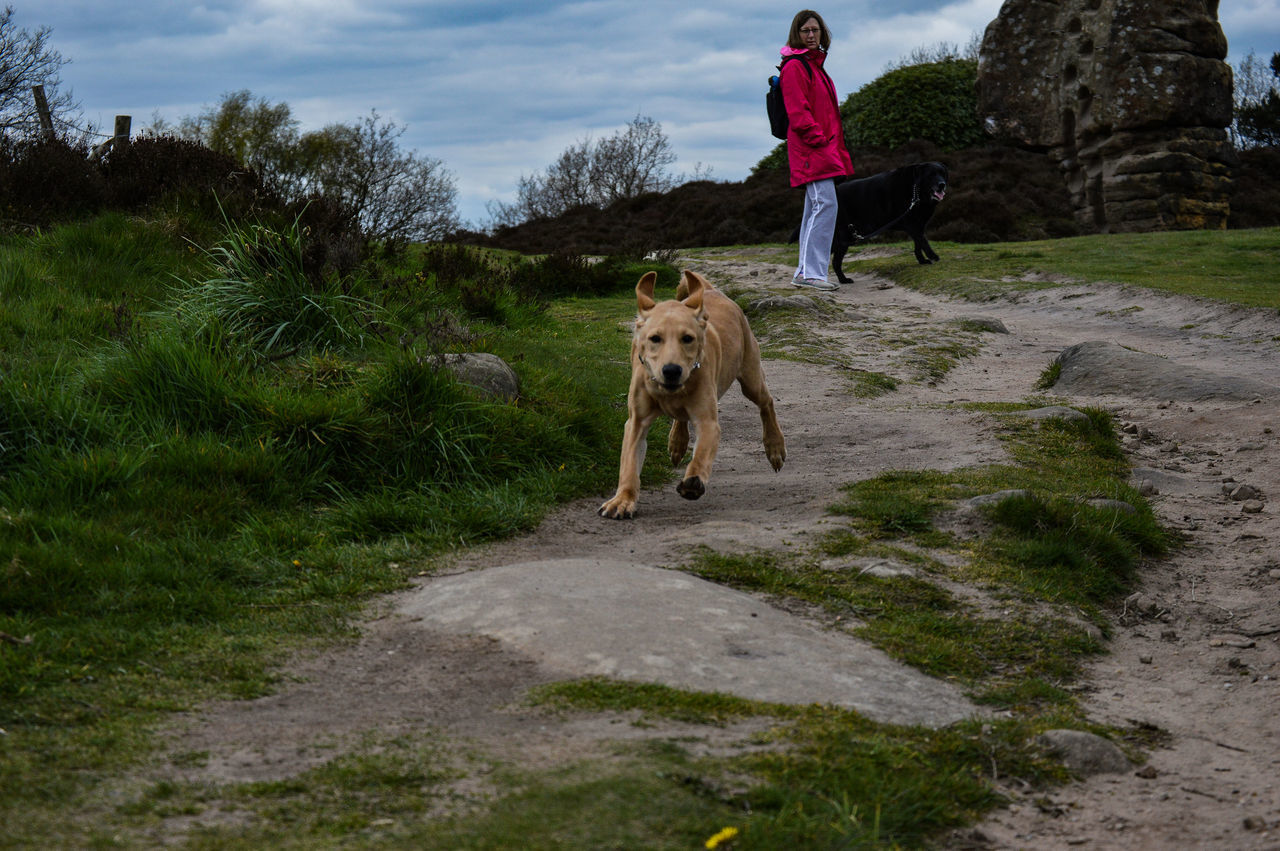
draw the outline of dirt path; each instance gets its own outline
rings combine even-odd
[[[1164,520],[1188,533],[1191,545],[1144,574],[1142,590],[1118,615],[1110,655],[1089,670],[1086,709],[1100,723],[1154,723],[1171,738],[1141,773],[1100,776],[1039,797],[1008,789],[1015,802],[955,842],[959,848],[1280,848],[1280,524],[1268,495],[1280,493],[1280,463],[1276,450],[1280,403],[1173,402],[1159,398],[1090,398],[1065,401],[1110,407],[1138,433],[1126,439],[1135,464],[1159,492],[1152,498]],[[1245,374],[1280,387],[1280,317],[1111,287],[1067,287],[979,304],[941,300],[863,277],[833,294],[843,318],[813,323],[811,330],[853,367],[910,379],[922,369],[912,358],[940,340],[980,347],[939,381],[902,380],[897,391],[869,401],[853,398],[848,369],[772,359],[764,366],[788,443],[788,463],[775,475],[763,457],[756,410],[732,390],[722,404],[724,438],[708,493],[692,507],[669,487],[642,493],[637,520],[605,521],[594,513],[604,494],[563,506],[532,535],[461,555],[449,572],[557,558],[611,558],[658,566],[677,565],[695,543],[723,550],[802,548],[833,522],[823,514],[845,484],[892,469],[947,469],[1000,461],[1005,455],[986,420],[955,403],[1025,400],[1053,356],[1076,342],[1107,340],[1226,374]],[[204,779],[243,780],[285,776],[332,758],[331,740],[375,728],[388,735],[430,726],[533,766],[584,756],[614,738],[679,733],[670,727],[639,728],[608,718],[559,722],[510,708],[526,688],[555,674],[487,639],[428,635],[394,614],[394,600],[357,645],[297,664],[290,687],[264,700],[212,707],[174,740],[175,749],[210,752]],[[703,257],[690,264],[722,285],[760,288],[788,277],[782,266]],[[1262,511],[1248,513],[1222,490],[1226,478],[1260,491]],[[955,320],[980,317],[1002,320],[1009,334],[963,331]],[[696,734],[710,751],[739,741],[747,728]],[[651,452],[665,441],[655,433]]]

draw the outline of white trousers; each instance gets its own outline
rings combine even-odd
[[[837,219],[837,199],[834,179],[824,179],[805,184],[805,198],[799,236],[799,262],[795,277],[827,280],[832,242]]]

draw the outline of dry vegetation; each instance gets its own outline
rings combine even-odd
[[[740,182],[701,181],[615,203],[603,209],[583,206],[556,217],[499,229],[491,239],[472,234],[473,242],[530,253],[566,252],[592,254],[644,253],[653,249],[786,242],[799,219],[803,195],[790,187],[786,171],[763,171]],[[948,153],[919,140],[894,150],[874,149],[853,152],[858,175],[866,176],[917,161],[938,160],[949,165],[952,183],[947,199],[938,209],[930,228],[931,239],[961,242],[995,242],[1065,237],[1083,233],[1071,214],[1069,197],[1054,163],[1047,156],[993,144]],[[1280,151],[1272,147],[1242,151],[1231,224],[1234,229],[1280,225]],[[882,239],[898,240],[901,235],[890,234]]]

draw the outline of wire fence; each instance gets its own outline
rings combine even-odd
[[[57,134],[57,125],[61,125],[65,130],[72,130],[87,143],[95,138],[102,140],[91,149],[90,158],[95,159],[100,157],[113,147],[127,145],[131,134],[131,116],[123,115],[116,115],[112,134],[105,134],[97,131],[91,127],[81,127],[60,117],[55,117],[51,111],[42,85],[34,85],[32,92],[39,122],[45,137],[52,140]]]

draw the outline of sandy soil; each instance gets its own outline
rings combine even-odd
[[[678,565],[695,542],[727,549],[799,549],[835,522],[823,514],[847,483],[891,469],[945,469],[999,461],[1005,456],[987,421],[956,403],[1024,400],[1054,356],[1076,342],[1107,340],[1222,373],[1248,375],[1280,387],[1280,316],[1110,286],[1071,286],[978,304],[932,298],[861,275],[832,295],[842,318],[815,320],[810,329],[855,366],[904,378],[897,391],[870,401],[853,398],[849,370],[786,360],[768,360],[764,367],[788,444],[787,465],[776,475],[763,457],[757,412],[733,389],[722,402],[724,438],[706,497],[691,505],[667,487],[643,493],[635,521],[607,521],[594,514],[606,493],[563,506],[527,537],[462,554],[447,569],[452,572],[552,558],[608,556],[658,566]],[[1108,406],[1134,433],[1125,438],[1135,466],[1155,489],[1153,501],[1165,521],[1187,533],[1190,544],[1167,561],[1146,565],[1140,592],[1117,611],[1109,655],[1088,670],[1085,707],[1100,723],[1152,723],[1170,735],[1141,770],[1095,777],[1043,794],[1008,788],[1013,804],[947,843],[956,848],[1280,848],[1280,526],[1270,494],[1280,494],[1280,463],[1276,449],[1280,401],[1230,402],[1171,400],[1145,392],[1141,396],[1065,399],[1066,403]],[[489,754],[537,767],[604,752],[611,739],[688,734],[708,751],[740,746],[751,724],[714,731],[633,725],[618,717],[552,719],[517,705],[527,687],[557,675],[487,639],[427,634],[397,615],[390,599],[353,645],[295,662],[279,695],[210,707],[172,734],[174,752],[208,751],[209,765],[180,770],[186,776],[218,781],[284,777],[331,759],[338,744],[371,729],[384,736],[430,728]],[[689,263],[723,287],[771,289],[792,296],[786,267],[707,255]],[[916,378],[911,355],[943,339],[981,347],[938,382]],[[955,319],[1001,319],[1009,334],[963,331]],[[1256,514],[1223,491],[1227,481],[1258,490]],[[665,435],[654,434],[650,451],[660,450]]]

